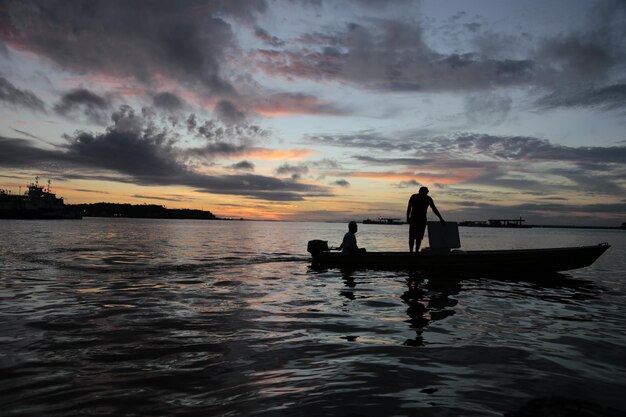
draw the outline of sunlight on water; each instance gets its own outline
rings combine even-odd
[[[311,269],[306,241],[321,238],[336,246],[345,232],[345,224],[107,219],[86,219],[73,222],[1,221],[0,364],[3,380],[0,390],[0,406],[11,415],[66,415],[89,414],[140,415],[347,415],[501,415],[518,409],[529,400],[553,396],[624,410],[623,394],[626,384],[625,330],[623,320],[626,315],[626,233],[616,230],[525,229],[521,230],[461,228],[461,239],[464,249],[551,247],[611,243],[612,248],[591,267],[543,280],[503,276],[493,278],[444,276],[405,271],[348,271]],[[406,226],[362,224],[356,237],[369,250],[407,250]]]

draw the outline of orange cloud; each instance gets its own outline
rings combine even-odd
[[[314,96],[301,93],[279,93],[270,96],[261,100],[257,100],[252,103],[252,110],[257,113],[267,117],[281,117],[300,114],[311,114],[318,115],[322,114],[329,115],[336,115],[345,114],[345,111],[337,109]]]
[[[278,149],[258,148],[251,148],[241,153],[231,156],[231,158],[241,158],[243,157],[252,159],[267,160],[301,160],[313,155],[317,152],[307,149],[288,149],[282,150]]]
[[[435,173],[417,173],[406,171],[404,172],[355,172],[348,175],[349,177],[372,179],[394,181],[407,181],[414,180],[420,183],[430,183],[453,184],[463,182],[474,176],[469,174],[461,175],[453,175],[455,176]]]

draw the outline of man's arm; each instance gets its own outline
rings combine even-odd
[[[439,217],[440,221],[445,223],[445,221],[436,207],[433,200],[431,198],[430,206],[435,215],[436,215]]]
[[[408,224],[410,220],[410,216],[412,207],[412,196],[409,200],[407,208],[406,219]]]

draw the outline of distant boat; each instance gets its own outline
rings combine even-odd
[[[525,220],[520,216],[519,219],[490,219],[487,221],[463,221],[459,222],[459,226],[472,227],[488,227],[511,228],[531,228],[532,226],[524,224]]]
[[[27,193],[20,195],[14,195],[5,190],[0,190],[0,219],[81,219],[82,217],[78,212],[64,205],[63,198],[58,198],[55,194],[51,192],[49,180],[47,189],[39,185],[37,177],[34,183],[29,184]]]
[[[399,218],[383,218],[379,217],[377,220],[367,219],[363,220],[362,224],[386,224],[399,225],[403,224],[400,220]]]

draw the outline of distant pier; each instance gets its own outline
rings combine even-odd
[[[517,219],[490,219],[487,221],[463,221],[459,223],[460,226],[473,227],[486,227],[509,228],[530,228],[534,226],[524,224],[526,220],[520,217]]]

